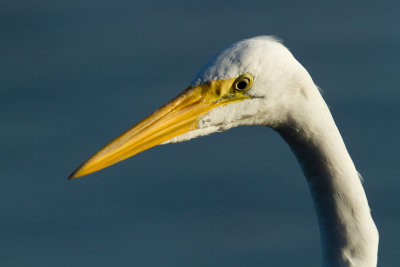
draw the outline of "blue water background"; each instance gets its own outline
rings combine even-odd
[[[284,141],[273,130],[263,127],[244,127],[183,143],[156,147],[110,168],[82,179],[67,182],[67,177],[78,165],[104,145],[184,89],[202,65],[213,55],[234,41],[259,35],[275,35],[281,38],[321,88],[356,165],[365,180],[364,185],[380,235],[379,266],[398,266],[400,259],[399,98],[400,26],[398,1],[336,1],[332,3],[297,1],[164,1],[81,1],[0,1],[0,8],[0,266],[314,266],[320,266],[321,252],[317,220],[308,188],[297,161]]]

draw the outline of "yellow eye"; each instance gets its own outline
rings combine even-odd
[[[251,88],[253,82],[253,78],[250,74],[246,73],[239,77],[234,81],[233,86],[234,90],[238,91],[239,92],[244,92]]]

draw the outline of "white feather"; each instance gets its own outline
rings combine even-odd
[[[323,249],[323,261],[325,266],[377,266],[378,233],[371,216],[366,196],[356,170],[328,108],[319,91],[308,73],[284,46],[273,37],[263,36],[238,42],[228,47],[209,61],[196,76],[191,84],[196,85],[210,81],[233,78],[245,73],[251,73],[254,78],[253,86],[247,93],[254,98],[216,108],[198,120],[198,129],[174,138],[164,143],[178,142],[243,125],[265,125],[273,128],[285,139],[297,157],[309,184],[319,219]]]

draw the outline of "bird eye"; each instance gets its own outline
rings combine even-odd
[[[246,74],[241,75],[240,77],[236,79],[233,85],[233,88],[237,91],[242,92],[247,91],[251,87],[253,80],[252,76],[251,75],[246,73]]]

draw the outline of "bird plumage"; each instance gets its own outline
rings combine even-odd
[[[308,73],[281,42],[270,36],[262,36],[240,41],[230,46],[211,59],[195,77],[189,87],[183,93],[104,148],[80,167],[71,177],[75,178],[101,169],[160,143],[168,143],[179,142],[242,125],[262,125],[271,127],[281,135],[289,145],[297,158],[307,179],[318,215],[323,249],[323,263],[327,266],[377,266],[378,233],[371,216],[366,196],[357,172],[329,110],[318,89]],[[241,89],[238,82],[244,79],[246,89]]]

